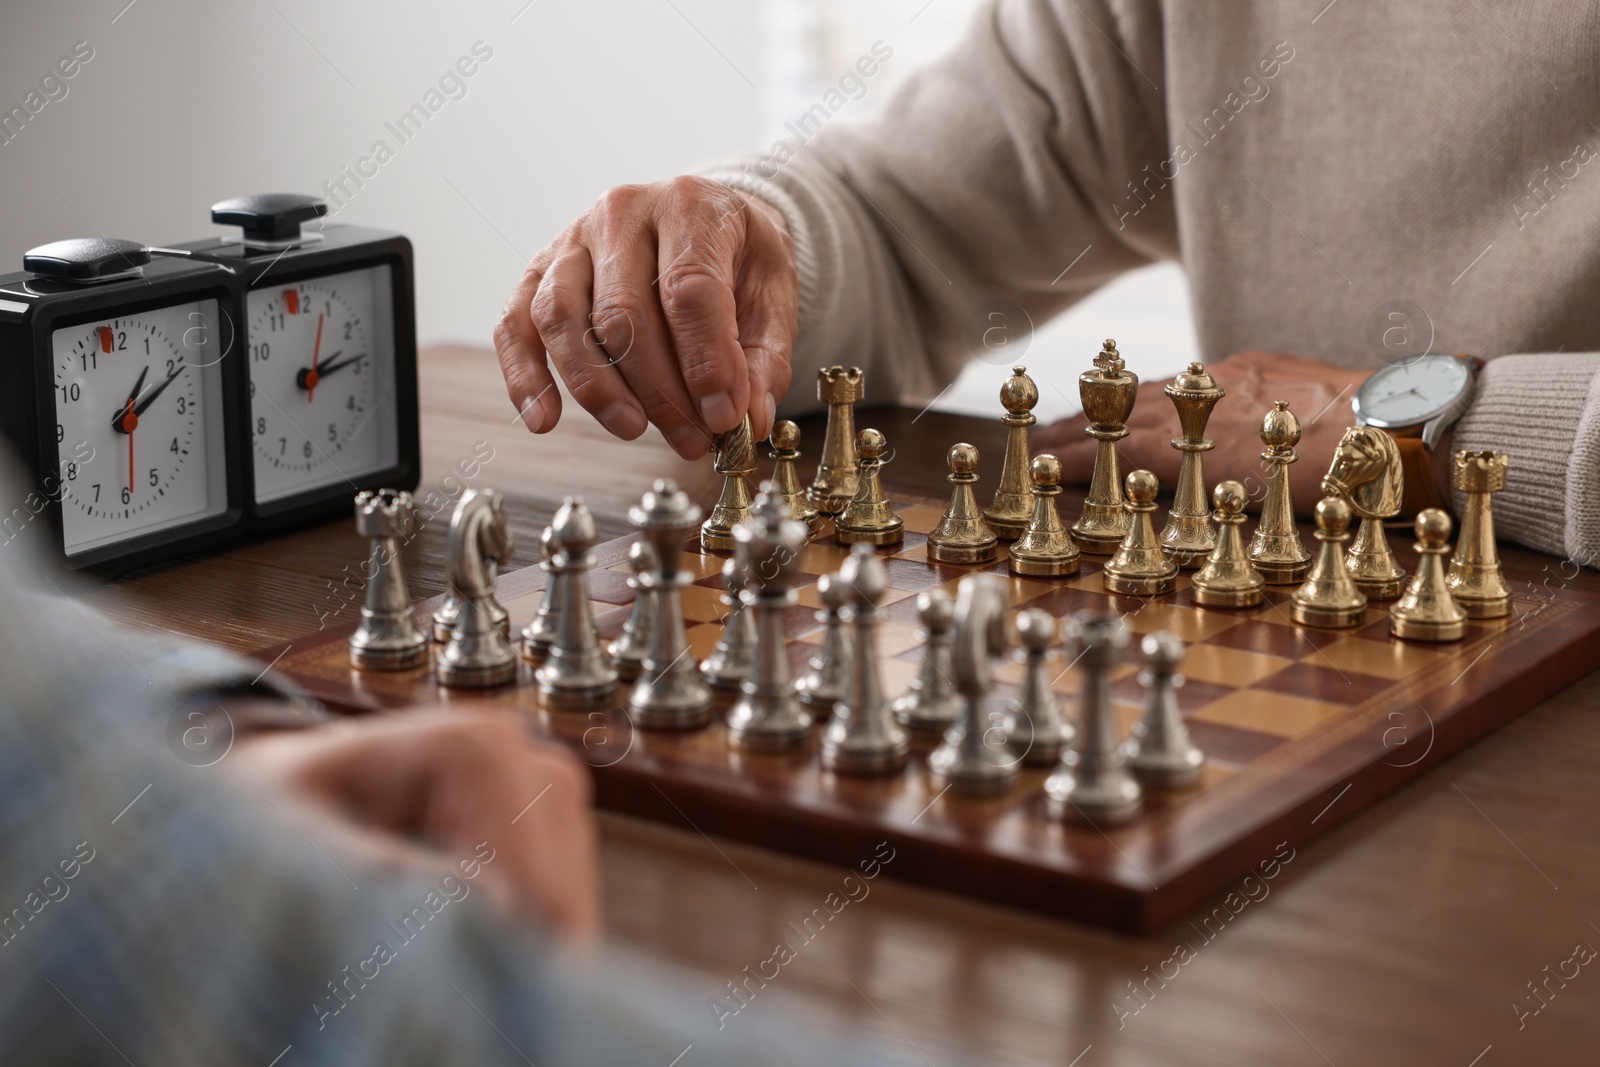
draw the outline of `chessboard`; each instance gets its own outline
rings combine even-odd
[[[623,708],[625,686],[610,710],[565,712],[542,705],[526,662],[512,685],[485,691],[437,686],[430,666],[390,673],[352,669],[346,642],[354,623],[263,651],[261,658],[339,712],[369,713],[420,703],[491,709],[518,717],[532,734],[566,743],[592,770],[599,807],[851,867],[888,842],[895,859],[882,867],[891,877],[1125,931],[1148,932],[1213,899],[1290,848],[1303,845],[1588,672],[1600,654],[1600,596],[1569,586],[1553,597],[1535,598],[1524,575],[1510,618],[1470,622],[1464,641],[1434,646],[1392,639],[1386,604],[1373,604],[1356,630],[1320,630],[1292,624],[1287,601],[1292,586],[1269,587],[1263,606],[1234,610],[1203,608],[1192,602],[1185,571],[1172,594],[1151,598],[1111,596],[1102,589],[1101,558],[1085,555],[1080,573],[1064,579],[1022,579],[1007,574],[1004,562],[968,567],[928,562],[925,536],[938,524],[944,501],[890,487],[905,522],[904,542],[880,550],[890,580],[879,650],[886,695],[903,692],[919,666],[916,594],[983,571],[1004,576],[1013,608],[1038,607],[1061,619],[1083,610],[1116,612],[1135,636],[1167,630],[1187,643],[1178,698],[1191,737],[1208,759],[1199,785],[1173,793],[1147,792],[1143,814],[1127,825],[1104,830],[1052,817],[1042,786],[1049,769],[1024,768],[1014,788],[998,797],[972,798],[944,790],[927,773],[928,741],[916,741],[907,770],[885,778],[848,777],[823,770],[814,744],[789,754],[760,754],[733,749],[718,715],[706,729],[684,733],[635,730]],[[724,559],[691,540],[683,548],[682,567],[695,578],[682,594],[689,646],[697,657],[709,656],[721,631]],[[815,577],[837,570],[849,554],[826,529],[803,551],[798,601],[785,616],[791,663],[798,677],[821,640]],[[596,547],[589,588],[599,631],[607,641],[621,630],[633,599],[626,556],[635,534]],[[541,567],[501,574],[496,590],[517,632],[536,612],[547,578]],[[1144,704],[1135,655],[1111,675],[1121,735],[1126,736]],[[1058,650],[1054,684],[1070,717],[1079,679]],[[996,700],[1015,695],[1023,665],[1014,662],[999,669]],[[438,601],[418,605],[424,618]]]

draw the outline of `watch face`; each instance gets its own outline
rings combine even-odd
[[[360,477],[398,464],[399,453],[394,386],[394,349],[391,270],[387,264],[253,291],[247,297],[251,414],[256,502],[264,503],[333,485],[352,484]]]
[[[220,345],[216,339],[217,302],[208,300],[58,329],[52,334],[58,459],[64,548],[67,556],[221,514],[227,507]]]
[[[1401,428],[1425,423],[1448,409],[1470,385],[1470,370],[1466,363],[1449,354],[1432,353],[1415,356],[1389,364],[1375,371],[1362,385],[1356,397],[1356,409],[1364,422],[1382,428]]]

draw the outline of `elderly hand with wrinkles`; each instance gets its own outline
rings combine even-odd
[[[798,316],[798,285],[792,242],[781,214],[769,204],[709,180],[686,176],[652,184],[615,187],[531,261],[508,301],[494,338],[509,395],[532,432],[547,433],[561,419],[563,400],[554,383],[558,374],[573,398],[615,436],[632,440],[654,424],[678,454],[688,459],[706,454],[712,436],[732,429],[748,412],[758,439],[769,435],[777,403],[787,391]]]

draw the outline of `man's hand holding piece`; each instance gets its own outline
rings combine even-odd
[[[655,424],[676,452],[688,460],[706,454],[712,436],[732,429],[748,411],[758,438],[770,433],[776,404],[787,390],[798,319],[798,285],[792,241],[781,213],[767,203],[706,179],[684,176],[662,182],[613,188],[550,245],[534,256],[508,301],[494,340],[510,396],[531,431],[542,434],[557,425],[564,404],[554,382],[557,374],[575,400],[614,435],[631,441]]]

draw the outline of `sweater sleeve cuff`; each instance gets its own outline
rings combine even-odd
[[[1495,496],[1494,507],[1497,534],[1526,546],[1594,566],[1600,549],[1600,401],[1595,388],[1600,359],[1597,353],[1553,353],[1504,356],[1490,360],[1481,374],[1474,403],[1455,428],[1454,444],[1457,449],[1506,452],[1510,459],[1506,489]],[[1454,500],[1459,514],[1464,501],[1458,491]]]

